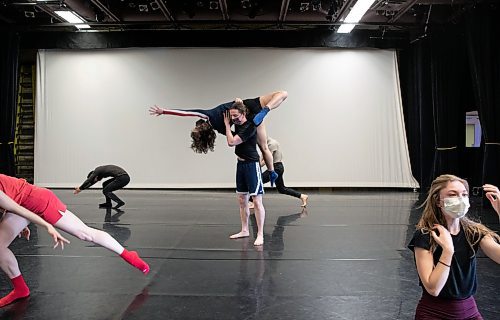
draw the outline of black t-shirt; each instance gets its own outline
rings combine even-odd
[[[255,126],[252,121],[247,120],[243,125],[235,125],[235,130],[234,135],[238,135],[242,140],[243,142],[235,147],[235,154],[239,157],[247,161],[259,161],[259,155],[256,148],[257,140],[257,130]]]
[[[254,116],[262,110],[262,107],[260,103],[260,96],[256,98],[243,100],[244,105],[248,108],[247,120],[254,122],[253,121]]]
[[[438,297],[452,299],[465,299],[475,294],[477,288],[476,267],[476,253],[479,246],[479,241],[472,249],[467,240],[462,227],[457,235],[451,235],[455,250],[450,267],[450,272],[446,283]],[[425,234],[420,230],[416,230],[413,237],[408,246],[410,250],[414,251],[416,247],[422,248],[426,250],[430,250],[430,233]],[[438,245],[433,254],[434,265],[437,265],[443,249]],[[419,280],[420,286],[425,290],[420,279]],[[483,238],[478,235],[477,237]],[[478,239],[473,239],[474,241]]]

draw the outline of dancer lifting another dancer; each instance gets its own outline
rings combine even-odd
[[[254,245],[259,246],[263,245],[264,241],[263,235],[265,216],[265,210],[262,201],[262,195],[264,192],[259,161],[260,158],[256,148],[257,130],[253,122],[247,120],[246,116],[247,112],[245,105],[241,102],[236,101],[224,115],[223,119],[226,131],[226,136],[227,142],[230,147],[235,147],[235,153],[238,159],[236,177],[236,190],[238,194],[240,219],[241,219],[241,231],[230,236],[231,239],[235,239],[249,236],[249,217],[250,213],[248,205],[249,195],[253,198],[255,210],[255,216],[258,228],[257,235]],[[231,132],[231,120],[235,126],[235,132]]]
[[[277,91],[252,99],[248,99],[242,100],[238,98],[231,102],[224,103],[212,109],[167,109],[161,108],[155,105],[149,109],[150,115],[157,115],[192,116],[202,118],[196,122],[195,127],[191,132],[192,143],[191,148],[198,153],[206,153],[209,151],[213,151],[216,137],[214,130],[223,135],[226,134],[223,115],[232,106],[234,102],[242,103],[247,107],[248,113],[248,120],[252,121],[257,128],[257,142],[262,153],[267,167],[270,172],[271,187],[279,175],[274,170],[272,155],[267,146],[267,134],[265,126],[262,122],[269,111],[278,107],[287,98],[288,94],[286,91]]]

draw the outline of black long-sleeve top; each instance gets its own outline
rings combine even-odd
[[[81,191],[88,188],[103,178],[110,177],[117,177],[123,175],[128,174],[124,169],[118,166],[114,165],[106,165],[95,168],[91,175],[85,180],[79,188]]]

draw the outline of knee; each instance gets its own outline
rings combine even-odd
[[[93,238],[92,233],[86,230],[81,230],[80,232],[79,230],[75,236],[81,240],[89,242],[93,242],[94,240],[94,236]]]
[[[248,202],[244,200],[240,199],[239,198],[238,202],[240,206],[240,208],[245,208]]]
[[[247,197],[239,197],[238,199],[240,208],[242,208],[246,207],[247,203],[248,203],[248,199],[245,198]]]
[[[110,191],[106,191],[104,192],[103,190],[103,194],[107,197],[108,197],[113,193]]]
[[[254,196],[253,199],[254,206],[259,207],[262,205],[262,198],[258,196]]]

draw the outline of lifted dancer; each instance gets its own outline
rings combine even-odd
[[[271,187],[278,176],[274,170],[272,155],[267,146],[267,134],[265,126],[262,122],[269,111],[279,107],[289,94],[285,91],[277,91],[252,99],[248,99],[242,100],[238,98],[234,101],[225,103],[211,109],[167,109],[161,108],[155,105],[149,109],[150,115],[157,115],[192,116],[202,118],[196,122],[195,127],[191,132],[192,144],[191,146],[192,150],[198,153],[206,153],[214,150],[216,136],[215,131],[223,135],[226,135],[223,114],[230,108],[234,102],[242,102],[247,108],[248,112],[247,116],[257,127],[257,142],[262,153],[267,167],[270,172]]]

